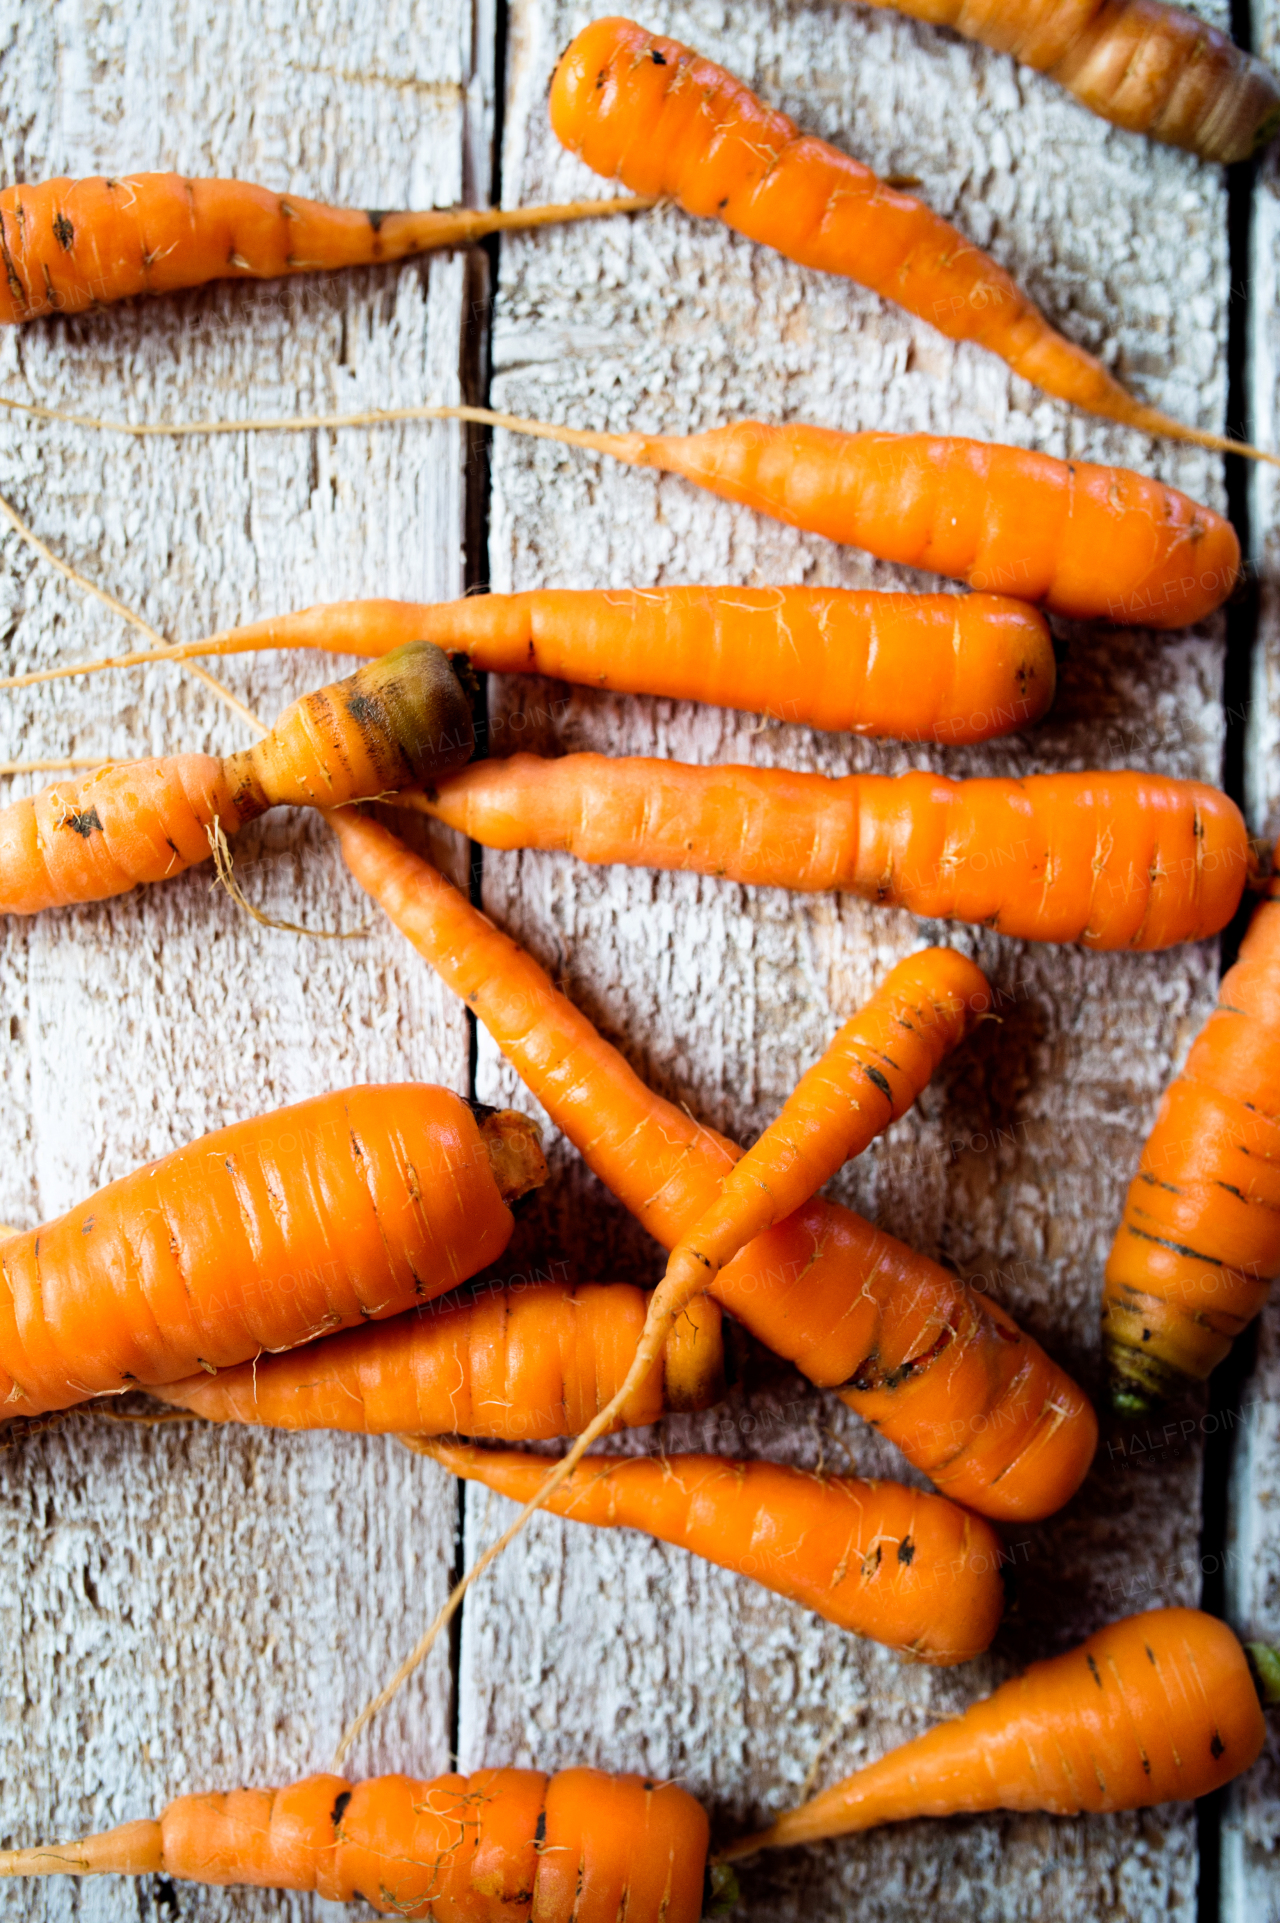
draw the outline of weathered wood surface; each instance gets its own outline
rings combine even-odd
[[[340,1729],[398,1658],[405,1629],[441,1600],[453,1562],[457,1499],[447,1478],[384,1441],[114,1429],[82,1419],[0,1458],[0,1768],[5,1842],[76,1834],[144,1813],[185,1788],[286,1779],[326,1764]],[[147,895],[4,928],[0,988],[6,1039],[0,1220],[24,1225],[56,1214],[92,1188],[213,1126],[354,1081],[428,1079],[467,1089],[466,1019],[385,925],[358,943],[304,941],[259,929],[210,888],[206,870]],[[87,10],[69,3],[7,9],[0,66],[0,171],[5,179],[152,167],[235,174],[354,205],[448,204],[469,189],[470,18],[430,0],[300,10],[271,0]],[[0,488],[62,555],[176,636],[348,593],[454,595],[463,585],[463,458],[455,430],[163,444],[108,440],[0,424]],[[465,262],[456,257],[332,280],[231,288],[7,334],[0,343],[0,392],[109,416],[260,414],[457,395]],[[241,746],[248,733],[174,668],[52,688],[3,706],[5,756]],[[272,817],[241,853],[245,892],[269,911],[322,928],[358,926],[366,914],[325,833],[301,816]],[[123,634],[6,535],[0,577],[6,669],[119,647]],[[419,1678],[362,1749],[362,1768],[447,1766],[452,1686],[445,1665]],[[171,1914],[163,1884],[133,1896],[113,1881],[2,1886],[0,1915],[16,1919]],[[317,680],[315,658],[264,657],[227,668],[226,680],[267,715]],[[178,1912],[216,1919],[312,1915],[310,1902],[271,1894],[186,1892]]]
[[[343,1721],[413,1639],[447,1579],[457,1499],[444,1479],[383,1443],[101,1431],[79,1422],[1,1461],[4,1842],[133,1816],[180,1788],[323,1767]],[[651,1543],[543,1521],[464,1611],[457,1689],[459,1763],[590,1761],[679,1774],[727,1828],[793,1799],[1114,1614],[1199,1596],[1200,1437],[1137,1452],[1111,1435],[1082,1497],[1054,1523],[1012,1536],[1020,1599],[989,1661],[955,1675],[908,1671],[744,1583]],[[28,1222],[202,1128],[348,1080],[421,1076],[467,1086],[467,1035],[457,1009],[395,937],[307,945],[250,928],[195,875],[151,896],[5,931],[2,1016],[10,1022],[0,1220]],[[947,36],[862,8],[666,6],[645,18],[722,58],[804,121],[886,172],[905,174],[1020,275],[1053,315],[1168,411],[1215,426],[1225,410],[1226,205],[1220,173],[1102,126],[1041,79]],[[1219,464],[1075,418],[855,288],[807,274],[718,231],[670,214],[503,243],[494,323],[495,405],[596,426],[689,429],[741,415],[950,430],[1144,465],[1221,505]],[[136,165],[207,167],[364,205],[483,198],[492,17],[399,0],[385,19],[340,0],[303,21],[272,1],[88,15],[65,2],[6,22],[0,83],[2,177]],[[1101,1263],[1143,1132],[1216,987],[1214,945],[1151,960],[1088,957],[951,934],[989,966],[1008,1011],[837,1192],[992,1290],[1093,1386]],[[140,448],[0,425],[0,487],[65,555],[177,634],[345,593],[454,594],[463,580],[462,461],[447,430]],[[833,1025],[897,956],[942,931],[844,901],[805,902],[702,880],[587,871],[555,857],[485,858],[484,896],[664,1092],[741,1138],[759,1130]],[[104,413],[261,412],[451,396],[468,309],[460,261],[314,284],[221,290],[0,341],[0,389]],[[1222,745],[1220,622],[1187,636],[1073,632],[1056,711],[1033,738],[931,757],[659,702],[624,702],[540,683],[493,684],[494,746],[587,746],[844,770],[932,765],[954,773],[1137,763],[1217,779]],[[1195,1917],[1195,1816],[1169,1809],[1103,1821],[996,1818],[891,1833],[750,1869],[741,1916],[771,1923],[867,1918]],[[490,573],[495,588],[675,581],[905,583],[907,578],[656,478],[504,437],[494,449]],[[4,752],[132,752],[242,738],[175,670],[63,687],[17,705]],[[749,1355],[746,1382],[717,1416],[664,1425],[663,1442],[901,1473],[901,1462],[836,1403]],[[504,201],[593,189],[544,127],[550,65],[589,13],[516,0],[508,20]],[[522,1225],[509,1271],[652,1279],[658,1253],[559,1146],[553,1185]],[[250,897],[291,918],[350,927],[365,911],[315,829],[286,817],[246,845]],[[18,665],[113,644],[117,630],[5,541],[6,659]],[[432,1770],[448,1762],[452,1684],[439,1659],[365,1740],[352,1765]],[[4,1892],[0,1916],[108,1917],[132,1901],[108,1885]],[[267,714],[307,683],[312,664],[267,657],[225,675]],[[179,1892],[180,1913],[226,1918],[320,1913],[301,1898]],[[1266,1778],[1244,1789],[1250,1890],[1266,1888]],[[1237,1479],[1239,1526],[1262,1531],[1273,1478],[1262,1432],[1254,1471]],[[527,1102],[482,1035],[476,1093]],[[503,1504],[466,1492],[468,1547],[498,1527]],[[141,1913],[168,1914],[166,1892],[149,1889]]]
[[[989,1660],[957,1675],[914,1671],[679,1553],[543,1521],[469,1605],[463,1639],[461,1757],[587,1758],[675,1773],[707,1801],[722,1830],[763,1816],[963,1703],[1017,1664],[1145,1603],[1198,1600],[1200,1448],[1198,1437],[1134,1455],[1109,1436],[1086,1490],[1061,1519],[1014,1535],[1021,1599]],[[1045,82],[948,36],[853,6],[667,5],[643,18],[722,60],[802,121],[885,172],[920,176],[924,195],[995,251],[1078,339],[1116,344],[1119,370],[1148,398],[1189,420],[1218,422],[1225,403],[1225,213],[1222,176],[1102,127]],[[1066,415],[975,350],[959,349],[854,287],[807,273],[716,229],[670,213],[505,248],[494,332],[494,404],[506,410],[603,428],[686,432],[739,416],[969,432],[1092,457],[1128,459],[1221,504],[1217,463]],[[905,1238],[983,1279],[1091,1385],[1097,1381],[1099,1283],[1108,1240],[1159,1092],[1213,998],[1215,946],[1145,960],[1056,953],[950,931],[1013,1000],[1010,1014],[836,1190]],[[661,1090],[740,1139],[758,1132],[832,1026],[892,960],[938,931],[846,901],[799,902],[706,879],[585,870],[556,855],[485,858],[488,910],[531,945]],[[689,708],[513,684],[496,692],[502,742],[782,763],[834,772],[930,765],[952,773],[1135,764],[1219,778],[1222,627],[1184,636],[1074,633],[1057,708],[1034,737],[949,754],[856,743]],[[1195,1916],[1195,1814],[1164,1808],[1141,1816],[1075,1823],[1000,1817],[879,1835],[746,1867],[744,1915],[762,1920]],[[495,588],[716,580],[908,584],[906,577],[660,478],[543,444],[498,437],[490,547]],[[591,175],[557,149],[544,124],[547,76],[587,9],[516,0],[512,10],[502,188],[507,203],[590,189]],[[899,1472],[901,1464],[836,1403],[789,1379],[736,1395],[726,1412],[677,1432],[745,1452]],[[566,1152],[540,1210],[545,1255],[592,1275],[656,1276],[657,1253]],[[472,1547],[507,1520],[502,1505],[468,1493]],[[480,1093],[515,1090],[481,1038]]]

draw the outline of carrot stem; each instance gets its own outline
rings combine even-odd
[[[1260,1700],[1264,1707],[1280,1707],[1280,1650],[1273,1646],[1252,1642],[1244,1645]]]

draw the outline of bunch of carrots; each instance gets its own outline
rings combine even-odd
[[[233,889],[230,837],[272,805],[314,805],[335,829],[350,873],[480,1021],[567,1140],[668,1254],[661,1284],[465,1288],[502,1254],[518,1200],[548,1179],[536,1124],[418,1084],[349,1089],[223,1129],[109,1186],[55,1223],[0,1234],[0,1413],[18,1431],[82,1403],[144,1391],[166,1418],[385,1435],[522,1505],[340,1746],[333,1771],[285,1788],[191,1795],[98,1837],[0,1852],[0,1875],[150,1874],[360,1897],[385,1914],[552,1923],[688,1923],[734,1906],[736,1859],[898,1820],[980,1810],[1107,1811],[1208,1794],[1254,1763],[1280,1686],[1280,1655],[1194,1609],[1158,1609],[1117,1623],[715,1854],[706,1812],[678,1785],[578,1768],[352,1782],[335,1770],[367,1721],[430,1650],[467,1590],[540,1508],[597,1528],[633,1528],[717,1563],[912,1661],[956,1666],[989,1647],[1004,1609],[1002,1524],[1053,1516],[1084,1482],[1099,1431],[1088,1397],[1001,1307],[819,1191],[899,1119],[992,1007],[986,978],[954,948],[926,947],[891,969],[747,1151],[653,1093],[528,956],[362,804],[425,812],[480,842],[866,900],[1023,939],[1146,952],[1219,934],[1250,889],[1279,894],[1230,799],[1209,785],[1126,770],[956,782],[926,774],[845,777],[583,755],[475,760],[475,671],[526,672],[786,717],[819,729],[949,745],[1032,728],[1055,694],[1049,614],[1178,629],[1212,614],[1236,585],[1240,547],[1223,517],[1143,475],[952,438],[741,422],[691,436],[614,435],[424,405],[664,470],[800,528],[963,583],[964,595],[702,587],[488,596],[436,607],[376,600],[303,610],[196,640],[18,676],[7,684],[281,646],[360,655],[366,666],[294,704],[250,750],[114,764],[0,810],[0,913],[28,916],[162,882],[209,855]],[[1147,408],[1048,322],[1007,274],[928,208],[784,117],[695,51],[621,19],[598,19],[560,57],[549,96],[554,132],[627,197],[494,213],[345,211],[235,183],[160,175],[11,187],[0,194],[0,319],[17,323],[231,275],[265,277],[386,260],[500,231],[675,203],[819,270],[849,276],[995,354],[1049,395],[1134,429],[1272,459]],[[1260,1306],[1280,1260],[1280,903],[1266,899],[1146,1146],[1107,1268],[1103,1331],[1115,1408],[1140,1413],[1207,1375]],[[903,0],[903,10],[1016,53],[1113,121],[1219,159],[1253,152],[1280,122],[1280,84],[1227,40],[1156,0],[1005,7]],[[725,1391],[725,1313],[892,1440],[933,1489],[695,1454],[625,1457],[589,1453],[610,1432],[713,1405]],[[124,432],[203,432],[316,423],[93,424]],[[555,1462],[509,1445],[564,1438]]]

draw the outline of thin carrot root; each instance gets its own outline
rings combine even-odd
[[[931,949],[898,964],[866,1007],[843,1026],[819,1063],[807,1072],[773,1124],[723,1179],[718,1198],[671,1252],[666,1275],[651,1299],[636,1354],[621,1387],[550,1472],[514,1522],[463,1575],[420,1643],[344,1734],[335,1753],[335,1767],[365,1727],[427,1656],[472,1584],[522,1532],[529,1519],[565,1484],[594,1442],[607,1433],[657,1360],[672,1324],[693,1298],[706,1292],[720,1270],[746,1243],[808,1199],[833,1173],[909,1108],[940,1062],[989,1008],[989,990],[980,969],[952,949]]]

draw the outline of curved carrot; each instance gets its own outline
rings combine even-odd
[[[475,1923],[617,1923],[697,1923],[702,1914],[708,1838],[708,1821],[698,1802],[675,1784],[581,1768],[546,1775],[531,1770],[487,1769],[423,1781],[395,1775],[354,1783],[326,1773],[276,1791],[244,1789],[177,1798],[157,1820],[131,1822],[98,1836],[58,1846],[0,1852],[0,1876],[152,1874],[208,1885],[240,1885],[312,1892],[332,1902],[364,1902],[380,1914]]]
[[[1148,1807],[1165,1801],[1198,1799],[1233,1779],[1257,1759],[1266,1733],[1258,1692],[1244,1651],[1228,1627],[1196,1609],[1172,1608],[1152,1611],[1110,1625],[1067,1654],[1038,1663],[954,1720],[940,1724],[723,1852],[724,1860],[873,1827],[882,1823],[995,1809],[1036,1810],[1062,1815]]]
[[[550,760],[524,754],[472,764],[407,801],[488,847],[562,849],[585,861],[692,871],[746,883],[812,891],[838,889],[919,915],[982,924],[1015,938],[1080,943],[1089,948],[1152,950],[1218,933],[1236,910],[1249,872],[1250,850],[1243,818],[1230,798],[1203,783],[1135,773],[1060,774],[958,781],[924,773],[840,777],[738,766],[696,767],[655,759],[573,754]]]
[[[868,0],[963,35],[1016,58],[1064,86],[1095,114],[1124,128],[1191,151],[1209,161],[1241,162],[1266,144],[1280,125],[1280,83],[1272,71],[1199,15],[1156,0],[1004,0]]]
[[[63,1217],[0,1244],[0,1418],[29,1416],[136,1385],[161,1384],[301,1344],[319,1333],[389,1316],[455,1286],[501,1254],[513,1227],[508,1202],[546,1178],[535,1125],[512,1111],[474,1113],[465,1101],[441,1087],[408,1084],[352,1087],[216,1131],[114,1183]]]
[[[234,180],[193,180],[179,174],[54,179],[0,190],[0,322],[17,323],[55,312],[73,313],[142,294],[164,294],[221,279],[264,279],[393,261],[434,249],[464,246],[498,230],[518,230],[648,207],[650,200],[589,201],[511,210],[436,210],[421,212],[340,209]]]
[[[1234,965],[1221,982],[1217,1007],[1196,1039],[1181,1073],[1167,1091],[1143,1153],[1107,1263],[1102,1326],[1114,1405],[1123,1413],[1143,1414],[1207,1377],[1228,1353],[1234,1338],[1263,1307],[1271,1281],[1280,1271],[1280,901],[1269,900],[1257,908]]]
[[[945,1499],[892,1482],[821,1476],[759,1460],[729,1461],[715,1455],[664,1455],[660,1457],[586,1457],[544,1506],[579,1523],[636,1529],[749,1577],[854,1634],[871,1638],[916,1661],[947,1667],[969,1660],[987,1649],[1003,1614],[1002,1550],[993,1528]],[[536,1495],[549,1465],[544,1459],[522,1453],[431,1442],[423,1450],[457,1476],[473,1480],[523,1504]]]
[[[626,1375],[644,1325],[648,1294],[627,1284],[568,1286],[554,1284],[485,1286],[473,1299],[432,1303],[421,1310],[251,1363],[150,1388],[151,1396],[210,1420],[299,1430],[320,1428],[367,1434],[463,1435],[505,1440],[541,1440],[576,1434],[604,1406]],[[704,1298],[672,1329],[663,1355],[623,1411],[618,1426],[643,1426],[658,1421],[665,1411],[705,1409],[721,1398],[725,1383],[720,1309]]]
[[[223,758],[191,754],[106,766],[77,781],[62,782],[0,810],[0,914],[33,914],[51,907],[106,898],[166,878],[209,856],[215,826],[228,834],[278,804],[331,806],[431,780],[467,762],[475,743],[469,693],[441,649],[422,641],[397,648],[353,675],[297,700],[255,746]]]
[[[1023,603],[996,595],[894,594],[842,589],[677,587],[648,590],[535,591],[427,605],[381,600],[346,602],[262,621],[167,651],[166,659],[300,646],[373,656],[418,637],[466,654],[476,669],[508,673],[539,673],[600,688],[700,701],[835,731],[956,743],[981,741],[1034,723],[1051,704],[1056,679],[1052,640],[1043,617]],[[0,687],[155,660],[140,653],[0,680]]]
[[[551,80],[550,121],[559,140],[596,172],[647,195],[670,196],[689,213],[711,218],[809,268],[847,276],[932,324],[947,337],[982,344],[1043,392],[1083,410],[1155,434],[1221,448],[1240,445],[1189,427],[1132,398],[1093,355],[1055,331],[1008,274],[942,217],[826,142],[803,134],[787,116],[767,108],[741,81],[680,43],[617,17],[599,19],[582,31],[562,56]]]
[[[952,1497],[988,1516],[1026,1519],[1052,1514],[1075,1492],[1093,1457],[1098,1432],[1092,1408],[1073,1382],[994,1303],[848,1210],[817,1198],[759,1237],[716,1278],[714,1297],[768,1346],[821,1386],[834,1389]],[[354,876],[475,1014],[595,1173],[662,1245],[670,1249],[701,1214],[740,1150],[677,1106],[654,1095],[524,951],[501,933],[432,868],[378,825],[345,811],[332,817]]]

